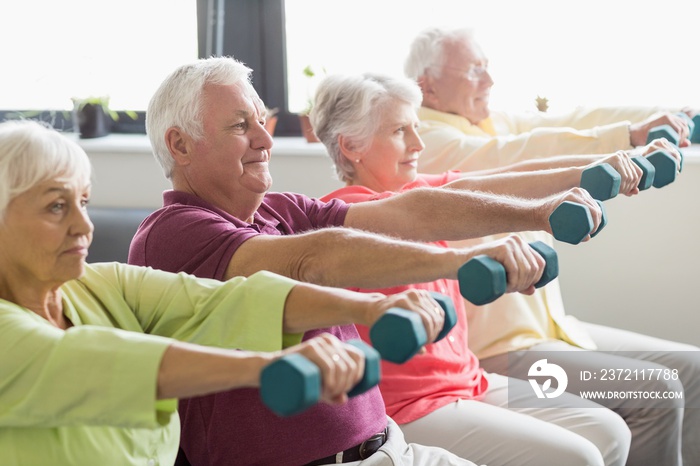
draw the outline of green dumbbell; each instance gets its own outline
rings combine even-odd
[[[289,416],[300,413],[317,403],[321,394],[321,376],[319,368],[305,357],[299,354],[290,354],[273,362],[264,368],[261,374],[260,392],[263,403],[279,416]],[[363,377],[347,395],[351,397],[361,394],[378,384],[380,379],[380,364],[379,355],[376,350],[359,340],[353,340],[346,342],[364,353],[365,359],[365,367]]]
[[[571,244],[578,244],[590,233],[593,227],[593,220],[587,207],[582,204],[569,201],[565,201],[554,210],[548,219],[554,236],[557,240]],[[597,234],[602,229],[600,225],[594,234]]]
[[[458,279],[461,295],[474,305],[483,305],[492,302],[504,294],[507,287],[507,280],[505,268],[501,263],[485,255],[481,255],[468,260],[458,271]],[[540,254],[545,259],[545,268],[542,276],[534,287],[539,288],[545,285],[557,277],[559,273],[558,258],[555,250],[541,241],[537,241],[529,244],[531,248]]]
[[[694,124],[694,128],[695,128],[691,135],[690,139],[691,143],[697,144],[700,143],[700,113],[691,118]]]
[[[654,165],[643,156],[639,155],[641,156],[636,156],[631,159],[643,172],[642,177],[638,185],[639,190],[645,190],[650,188],[653,184],[656,170]]]
[[[653,165],[655,169],[655,174],[653,182],[653,186],[657,188],[663,187],[675,181],[677,173],[677,167],[675,159],[667,152],[663,150],[658,150],[646,156],[647,161]]]
[[[427,334],[420,317],[417,313],[399,308],[391,308],[380,317],[370,328],[369,334],[372,345],[379,353],[382,359],[399,364],[406,362],[418,352],[427,342]],[[443,327],[435,342],[445,337],[458,321],[452,300],[446,296],[435,293],[431,293],[433,297],[443,309],[445,315]]]
[[[586,190],[595,199],[603,201],[613,198],[618,195],[621,182],[621,176],[610,164],[604,163],[586,169],[582,174],[580,183],[580,187]]]

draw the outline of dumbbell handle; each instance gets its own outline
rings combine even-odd
[[[462,296],[473,304],[482,305],[492,302],[504,294],[507,288],[507,280],[505,267],[499,262],[486,255],[480,255],[469,260],[458,270],[458,280]],[[539,253],[545,260],[545,268],[541,278],[534,286],[539,288],[545,285],[558,276],[559,270],[556,251],[541,241],[531,242],[530,247]]]
[[[265,367],[261,374],[260,392],[263,403],[274,412],[281,416],[289,416],[300,413],[317,403],[320,399],[321,389],[321,376],[319,368],[304,356],[295,353],[288,355],[273,362]],[[379,354],[370,346],[359,340],[353,340],[346,342],[362,351],[365,356],[365,367],[362,379],[347,393],[350,398],[365,392],[376,385],[380,378]]]

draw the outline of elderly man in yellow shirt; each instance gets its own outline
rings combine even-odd
[[[507,170],[510,164],[526,164],[533,169],[583,165],[600,158],[602,154],[619,150],[630,151],[645,144],[650,128],[667,123],[679,134],[681,147],[688,145],[689,127],[682,116],[657,108],[612,108],[580,109],[565,115],[513,115],[489,110],[489,92],[494,83],[488,72],[488,60],[470,31],[465,29],[448,30],[429,28],[415,38],[405,63],[405,75],[416,80],[423,93],[419,133],[426,146],[419,160],[419,172],[440,173],[450,170],[493,172]],[[670,370],[677,369],[683,386],[685,407],[695,408],[700,397],[700,349],[622,330],[581,322],[565,313],[559,282],[555,280],[531,296],[511,294],[479,308],[467,304],[470,347],[479,358],[486,371],[526,378],[536,350],[545,351],[550,363],[560,364],[571,374],[603,367]],[[632,432],[632,444],[628,464],[700,465],[700,447],[693,437],[700,426],[700,411],[696,409],[655,409],[649,404],[607,399],[596,401],[618,412],[627,422]],[[644,390],[655,390],[664,382],[645,380],[637,384]],[[551,237],[535,233],[521,233],[528,242],[538,239],[551,242]],[[578,394],[582,384],[570,377],[567,390]],[[676,149],[669,149],[679,164],[680,154]],[[621,388],[620,381],[605,387]],[[691,117],[698,112],[683,109]]]

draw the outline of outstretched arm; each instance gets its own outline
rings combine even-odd
[[[585,190],[577,188],[542,199],[524,199],[470,191],[439,188],[422,188],[405,192],[386,199],[355,204],[350,207],[345,222],[347,226],[416,241],[460,240],[507,232],[532,231],[546,231],[551,233],[549,218],[553,211],[566,200],[588,206],[596,225],[600,222],[601,211],[598,205]]]
[[[247,352],[206,347],[182,342],[175,342],[164,352],[158,372],[157,381],[157,399],[182,398],[204,395],[230,389],[260,387],[260,374],[266,365],[288,354],[297,353],[302,355],[318,366],[321,372],[322,388],[322,400],[331,403],[341,403],[347,400],[346,393],[361,379],[364,369],[364,358],[360,351],[342,342],[330,334],[325,334],[285,350],[272,353]]]

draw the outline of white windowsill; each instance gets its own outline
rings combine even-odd
[[[138,134],[111,134],[105,137],[92,139],[80,139],[76,136],[72,136],[89,154],[110,153],[118,153],[138,155],[142,154],[151,156],[151,145],[146,135]],[[326,157],[325,147],[320,143],[308,143],[303,137],[275,137],[273,151],[273,156],[315,156]],[[700,144],[695,144],[687,148],[682,149],[685,157],[685,162],[695,164],[700,163]]]
[[[104,153],[112,153],[139,155],[141,154],[151,156],[152,154],[150,141],[146,135],[140,134],[111,134],[105,137],[90,139],[81,139],[76,135],[68,135],[74,138],[89,155]],[[303,137],[278,137],[274,139],[274,144],[272,152],[274,156],[317,156],[326,157],[325,147],[320,143],[308,143]]]

